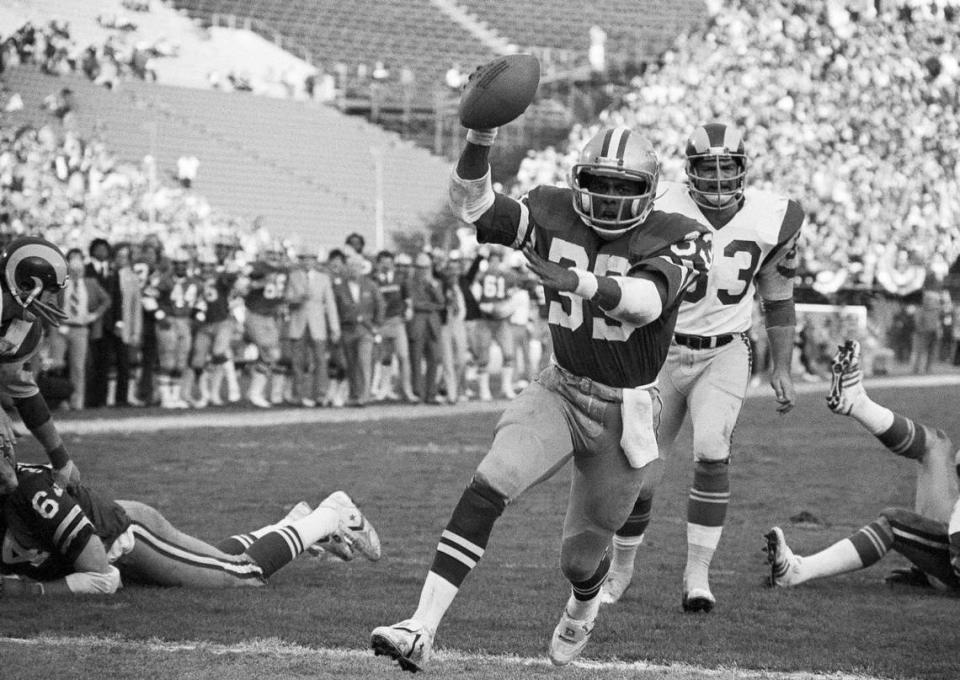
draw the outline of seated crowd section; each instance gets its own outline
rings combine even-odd
[[[900,265],[947,268],[960,256],[960,106],[960,70],[956,56],[960,47],[960,7],[955,3],[921,2],[804,2],[737,0],[719,5],[706,25],[683,36],[622,95],[622,101],[606,110],[596,125],[574,127],[568,148],[532,152],[520,167],[514,191],[518,195],[539,183],[563,183],[580,147],[600,125],[625,124],[645,131],[661,153],[665,178],[683,178],[683,150],[688,133],[703,120],[727,120],[744,130],[750,161],[748,180],[754,186],[776,190],[800,201],[806,212],[804,263],[809,274],[822,277],[833,291],[841,286],[874,285],[883,269],[906,269]]]
[[[24,234],[44,235],[86,267],[82,279],[94,279],[110,302],[51,334],[83,326],[90,337],[87,352],[64,352],[64,342],[49,342],[40,365],[51,402],[63,409],[152,404],[173,409],[242,402],[263,408],[280,405],[358,407],[379,401],[438,404],[511,397],[550,357],[542,298],[520,258],[455,238],[444,247],[366,249],[364,235],[343,229],[321,249],[281,240],[265,220],[234,211],[201,191],[188,167],[174,175],[160,171],[157,157],[123,161],[96,130],[75,125],[71,88],[56,89],[43,101],[44,115],[23,116],[21,95],[5,87],[0,99],[0,235],[5,241]],[[728,119],[747,133],[750,184],[796,197],[807,213],[802,278],[828,297],[841,289],[876,290],[897,302],[877,310],[867,348],[890,347],[897,360],[922,374],[934,359],[956,364],[958,341],[953,301],[942,282],[960,255],[960,143],[958,133],[960,9],[951,2],[736,2],[712,6],[707,22],[682,35],[623,90],[595,124],[574,125],[566,147],[530,151],[506,186],[517,197],[537,184],[563,184],[578,150],[599,125],[626,124],[645,131],[658,149],[667,179],[682,179],[685,137],[697,123]],[[45,27],[26,26],[0,39],[4,66],[34,64],[64,80],[87,66],[57,48],[69,28],[55,23]],[[819,380],[835,339],[822,327],[800,326],[797,374]],[[476,323],[510,327],[493,349],[474,342]],[[483,299],[481,282],[492,275],[508,281],[502,300]],[[349,304],[351,285],[370,287],[371,309],[360,311]],[[267,317],[277,343],[262,342],[252,321]],[[195,11],[222,12],[230,2],[193,3]],[[480,48],[463,52],[471,63],[490,56]],[[442,49],[444,71],[457,49]],[[936,327],[934,349],[925,338]],[[218,295],[226,302],[213,318]],[[277,19],[297,16],[289,7]],[[345,18],[341,34],[354,30]]]

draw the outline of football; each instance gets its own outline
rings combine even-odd
[[[460,97],[459,114],[461,124],[468,129],[487,129],[502,126],[520,116],[532,101],[537,91],[540,78],[540,62],[535,56],[528,54],[514,54],[497,58],[477,68],[470,77]]]

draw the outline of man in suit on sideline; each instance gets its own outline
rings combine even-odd
[[[384,316],[384,305],[378,286],[366,273],[371,264],[361,257],[354,255],[348,258],[344,277],[334,284],[334,293],[340,320],[341,334],[350,386],[350,406],[364,406],[369,401],[373,366],[373,348],[379,337],[379,332]]]
[[[97,324],[97,328],[91,327],[89,353],[89,370],[86,387],[86,407],[101,407],[107,405],[108,397],[108,387],[111,376],[116,380],[116,364],[118,351],[122,351],[122,343],[112,331],[115,319],[114,311],[108,311],[102,321]],[[88,251],[91,260],[85,265],[84,276],[95,279],[110,296],[119,285],[115,269],[112,265],[113,248],[107,240],[102,238],[96,238],[91,241]]]
[[[66,314],[66,318],[58,330],[51,334],[51,359],[55,365],[67,365],[69,378],[74,388],[69,405],[74,409],[84,409],[85,389],[87,378],[87,348],[93,346],[93,341],[102,337],[104,332],[104,319],[111,306],[110,296],[94,276],[84,275],[83,252],[75,248],[68,251],[66,258],[69,275],[67,286],[61,293],[60,303]]]
[[[340,323],[330,275],[319,268],[317,252],[304,251],[298,258],[300,266],[291,270],[288,282],[287,298],[290,309],[288,332],[291,346],[294,393],[304,407],[312,407],[325,398],[329,382],[327,369],[328,353],[328,341],[333,344],[340,342]]]

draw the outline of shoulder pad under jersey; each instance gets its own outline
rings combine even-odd
[[[571,190],[567,188],[547,186],[537,186],[527,194],[526,200],[532,222],[540,227],[549,231],[566,231],[573,227],[580,227],[585,226],[578,214],[573,210]]]
[[[633,230],[631,234],[629,252],[632,259],[643,259],[657,253],[673,244],[697,239],[703,234],[710,231],[707,227],[694,219],[675,213],[670,213],[654,210],[640,226]]]

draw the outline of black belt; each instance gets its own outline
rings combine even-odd
[[[715,336],[705,336],[685,335],[677,333],[673,336],[677,343],[695,350],[710,349],[718,348],[730,343],[736,337],[741,334],[727,334]]]

